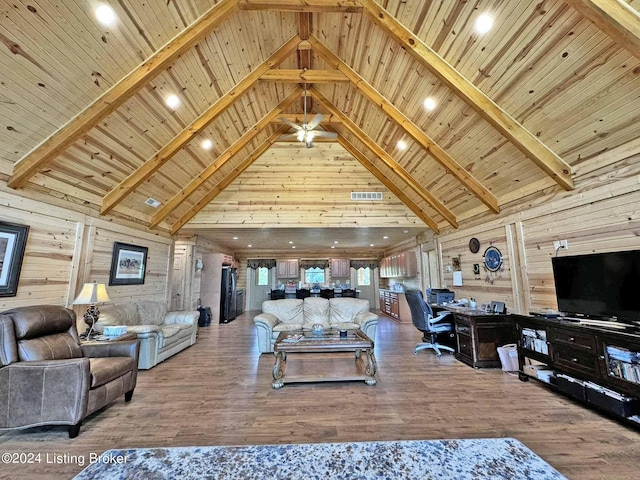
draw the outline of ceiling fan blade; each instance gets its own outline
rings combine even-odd
[[[285,124],[297,130],[301,130],[303,129],[301,126],[294,123],[284,118],[280,118],[280,121]]]
[[[282,140],[286,141],[295,140],[297,141],[298,140],[297,136],[299,135],[296,133],[292,133],[288,134],[284,134],[279,137],[278,140]]]
[[[310,130],[314,128],[318,125],[319,125],[322,120],[324,116],[324,115],[320,113],[318,113],[308,122],[307,127]]]
[[[315,130],[314,133],[315,137],[320,137],[333,139],[337,138],[338,134],[336,132],[332,132],[317,130]]]

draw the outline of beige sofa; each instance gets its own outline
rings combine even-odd
[[[134,304],[116,305],[108,305],[101,307],[99,320],[96,324],[96,330],[101,333],[105,325],[127,325],[127,332],[136,333],[140,342],[139,369],[149,369],[173,355],[192,345],[196,342],[199,315],[199,311],[178,311],[168,312],[165,303],[150,301],[140,301]]]
[[[344,329],[360,329],[370,338],[375,341],[375,333],[379,318],[376,314],[370,311],[369,300],[352,298],[337,298],[327,299],[316,297],[309,297],[302,299],[269,300],[262,303],[262,313],[254,317],[260,353],[273,352],[274,343],[280,332],[295,330],[302,328],[310,330],[314,324],[323,324],[325,328]]]

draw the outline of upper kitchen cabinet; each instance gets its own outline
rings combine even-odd
[[[346,278],[350,277],[350,259],[346,258],[339,258],[335,259],[331,259],[331,278]]]
[[[276,274],[277,278],[285,278],[290,279],[299,277],[299,263],[298,259],[287,259],[283,260],[277,260],[277,267]]]
[[[385,278],[406,278],[415,277],[417,274],[417,262],[416,255],[414,251],[405,252],[385,257],[380,261],[380,277]]]

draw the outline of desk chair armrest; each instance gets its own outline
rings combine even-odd
[[[443,311],[436,317],[434,317],[429,320],[429,324],[434,325],[446,320],[446,322],[450,323],[453,319],[447,318],[451,316],[451,312],[447,311]]]

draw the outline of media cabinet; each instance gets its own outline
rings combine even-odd
[[[607,325],[583,323],[557,318],[553,319],[512,314],[516,332],[520,381],[526,381],[535,378],[570,397],[615,416],[640,429],[640,328],[631,326],[614,329],[615,324]]]

